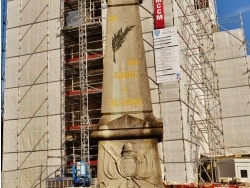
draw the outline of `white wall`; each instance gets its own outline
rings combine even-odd
[[[40,183],[40,178],[43,180],[56,169],[61,166],[61,158],[62,148],[61,144],[62,132],[62,87],[62,71],[60,41],[60,1],[56,0],[14,0],[8,2],[8,17],[6,66],[5,103],[3,145],[3,175],[2,183],[3,187],[16,187],[21,188],[32,187]],[[45,180],[40,186],[45,187]]]
[[[247,67],[247,62],[245,50],[245,45],[241,42],[244,40],[243,31],[240,29],[234,30],[214,33],[214,37],[216,53],[217,66],[218,70],[220,93],[221,104],[222,108],[222,114],[224,129],[224,134],[225,146],[227,154],[250,154],[250,137],[249,139],[250,132],[250,128],[249,124],[250,118],[250,105],[248,104],[249,100],[250,92],[248,80]]]

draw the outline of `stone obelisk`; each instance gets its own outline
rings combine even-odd
[[[107,0],[108,9],[107,12],[107,20],[105,44],[103,89],[102,98],[102,118],[96,127],[91,130],[90,138],[99,140],[98,147],[98,170],[97,175],[98,187],[121,188],[148,187],[149,188],[162,187],[162,180],[158,150],[158,142],[162,137],[162,123],[156,120],[153,115],[146,63],[139,9],[140,0]]]

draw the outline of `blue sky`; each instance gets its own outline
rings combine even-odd
[[[250,0],[216,0],[217,6],[217,13],[219,18],[231,17],[231,22],[232,21],[237,21],[235,20],[239,18],[235,17],[237,14],[238,16],[241,11],[242,16],[245,34],[247,42],[250,43]],[[231,26],[227,25],[226,27],[229,29],[231,28],[233,24],[231,24]],[[240,26],[240,24],[235,25],[238,26]],[[227,19],[228,22],[230,19]]]

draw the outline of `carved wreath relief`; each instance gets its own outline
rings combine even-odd
[[[101,178],[101,182],[99,183],[99,187],[102,188],[106,187],[111,188],[117,187],[118,188],[126,188],[149,187],[160,187],[157,176],[158,176],[157,170],[159,170],[154,160],[159,160],[157,156],[155,156],[155,147],[153,143],[147,144],[146,150],[144,146],[144,150],[138,157],[137,152],[133,147],[133,143],[127,142],[122,146],[122,150],[114,147],[108,141],[104,143],[103,142],[102,147],[104,151],[103,162],[103,170],[105,177]]]

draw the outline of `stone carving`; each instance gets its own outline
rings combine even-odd
[[[130,25],[132,26],[127,26],[124,30],[124,32],[121,27],[115,35],[114,33],[114,36],[112,38],[112,45],[113,55],[113,59],[114,63],[116,63],[116,59],[115,55],[116,51],[120,48],[125,40],[127,35],[129,32],[130,31],[136,26],[134,25]]]
[[[122,152],[120,148],[116,148],[108,141],[102,143],[103,157],[103,162],[100,168],[103,173],[105,177],[99,180],[99,188],[113,188],[115,187],[120,188],[155,187],[162,187],[159,183],[159,178],[157,172],[158,170],[156,160],[160,160],[159,159],[155,152],[157,148],[155,148],[155,144],[151,143],[147,143],[146,147],[140,148],[136,151],[134,148],[132,143],[128,141],[122,146]],[[138,152],[140,153],[138,156]]]

